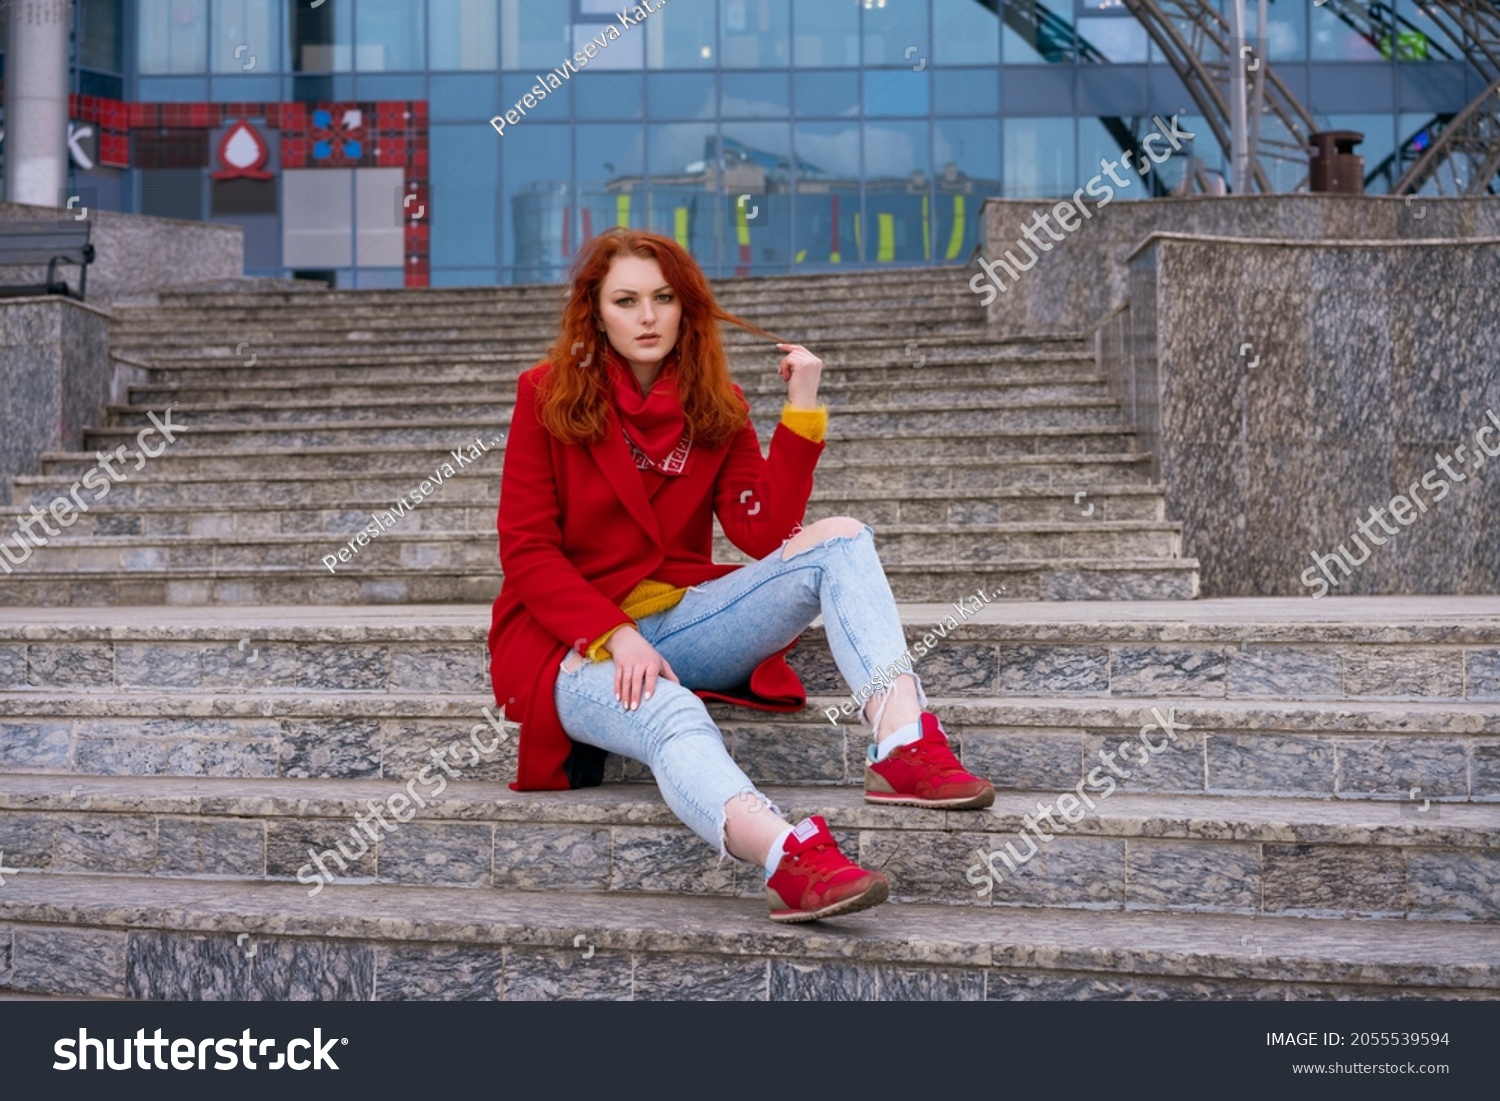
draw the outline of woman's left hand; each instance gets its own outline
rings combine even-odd
[[[782,360],[778,369],[780,375],[788,384],[787,402],[795,408],[812,409],[817,407],[817,393],[821,377],[822,361],[800,344],[777,344],[777,348],[787,353]]]

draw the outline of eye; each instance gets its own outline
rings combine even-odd
[[[662,293],[657,296],[658,302],[669,302],[673,300],[674,296],[670,293]]]
[[[633,297],[627,296],[615,300],[615,305],[619,308],[624,308],[629,306],[633,301]]]

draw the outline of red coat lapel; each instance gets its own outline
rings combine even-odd
[[[636,467],[616,416],[611,410],[608,430],[602,440],[589,444],[590,453],[605,479],[631,515],[657,546],[662,546],[656,517],[646,493],[641,473]]]

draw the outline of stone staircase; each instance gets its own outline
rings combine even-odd
[[[1202,599],[1157,485],[1080,341],[988,341],[959,271],[727,281],[723,303],[822,354],[832,422],[810,517],[851,513],[872,523],[912,640],[942,624],[976,588],[1005,594],[948,630],[918,668],[966,761],[1002,789],[991,812],[955,813],[864,805],[861,727],[824,718],[844,697],[819,627],[791,655],[812,699],[799,716],[712,706],[735,757],[789,814],[824,813],[848,851],[892,876],[895,904],[842,920],[788,929],[765,921],[761,872],[723,861],[674,820],[641,768],[616,761],[604,787],[572,793],[511,793],[515,739],[467,755],[443,793],[388,830],[369,819],[445,747],[491,741],[484,634],[498,578],[494,502],[515,376],[538,359],[556,314],[556,287],[322,293],[290,288],[163,295],[156,306],[116,310],[111,351],[144,376],[79,454],[48,454],[38,475],[14,479],[16,510],[47,506],[97,460],[169,408],[189,430],[0,582],[0,867],[0,979],[0,995],[168,998],[1495,998],[1500,984],[1500,598]],[[1101,752],[1166,721],[1175,734],[1055,837],[996,885],[982,870],[1038,813],[1102,762]],[[320,561],[476,437],[492,447],[334,573]],[[731,330],[731,360],[765,439],[781,408],[774,351]]]

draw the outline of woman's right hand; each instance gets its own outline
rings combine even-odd
[[[606,645],[616,666],[615,695],[627,710],[636,710],[641,703],[650,699],[654,693],[659,676],[680,684],[679,679],[666,661],[633,626],[622,626],[609,636]]]

